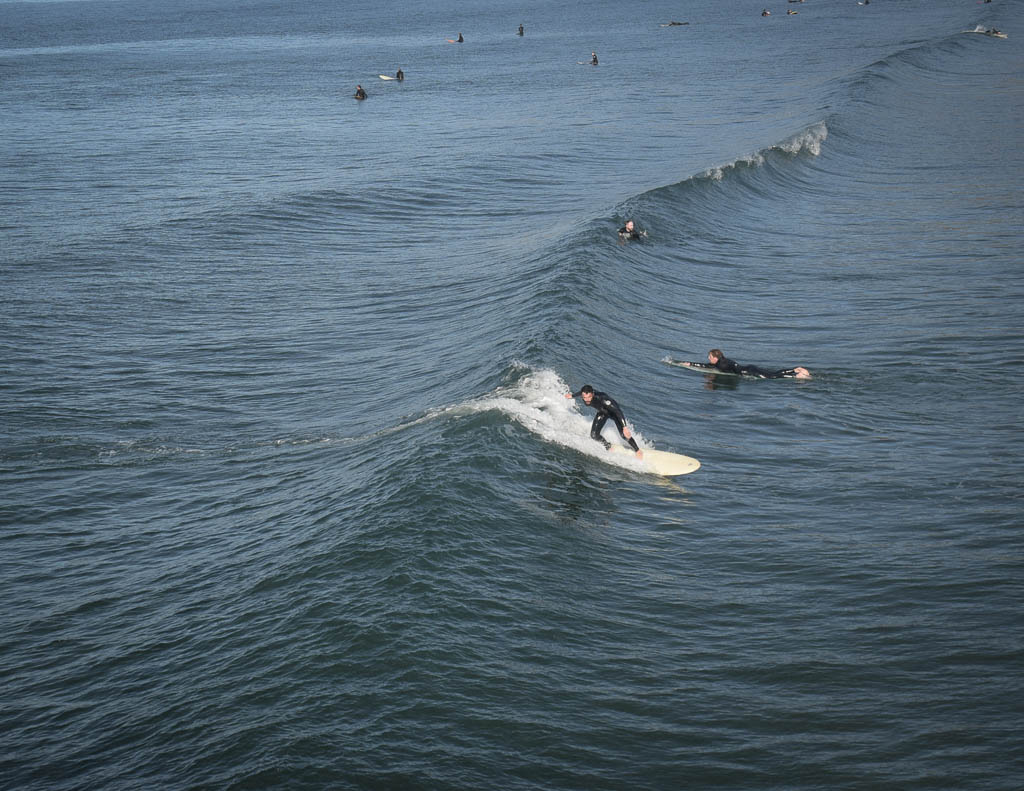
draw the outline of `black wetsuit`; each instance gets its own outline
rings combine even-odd
[[[404,72],[400,69],[399,69],[396,74],[396,78],[399,82],[404,80]]]
[[[632,231],[628,230],[626,226],[624,226],[618,230],[619,237],[623,239],[636,240],[641,238],[641,233],[634,228]]]
[[[355,99],[366,99],[367,95],[364,89],[358,88],[355,94]]]
[[[590,65],[598,65],[598,59],[596,55],[596,54],[592,56],[592,61],[591,59]]]
[[[775,371],[768,371],[753,365],[741,365],[728,358],[721,357],[716,364],[696,362],[688,363],[692,367],[733,374],[742,375],[765,379],[784,378],[795,378],[797,374],[795,368],[786,369]]]
[[[613,420],[619,432],[635,451],[639,451],[639,447],[632,437],[628,438],[624,437],[625,418],[617,402],[601,391],[594,391],[589,407],[594,408],[597,412],[591,427],[591,438],[600,442],[608,449],[611,445],[600,434],[609,417]],[[582,397],[582,392],[573,394],[574,398]]]

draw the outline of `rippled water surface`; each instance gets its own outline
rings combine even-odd
[[[0,621],[0,788],[1018,789],[1022,784],[1022,396],[1024,304],[1021,3],[823,2],[777,5],[762,18],[763,2],[440,4],[423,6],[240,2],[0,2]],[[589,439],[590,410],[562,396],[588,382],[618,400],[641,445],[700,458],[696,474],[660,479]],[[809,367],[810,381],[713,377],[664,364],[664,357],[701,361],[713,346],[745,364]],[[623,244],[615,230],[631,217],[648,235]],[[403,68],[405,83],[378,79]],[[965,31],[1004,29],[1005,39]]]

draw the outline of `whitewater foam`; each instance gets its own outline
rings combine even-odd
[[[744,166],[760,166],[764,164],[766,155],[771,151],[780,151],[792,156],[796,156],[804,152],[814,156],[820,155],[822,143],[827,139],[828,131],[825,122],[818,122],[781,142],[751,154],[739,158],[729,163],[708,169],[700,175],[719,182],[728,171]]]
[[[473,413],[495,410],[502,412],[542,439],[600,459],[609,464],[637,471],[643,471],[642,461],[633,457],[610,454],[589,436],[592,418],[582,414],[576,401],[564,398],[570,388],[555,371],[548,369],[533,370],[528,369],[528,373],[512,384],[498,387],[492,393],[451,408],[447,411]],[[614,426],[606,426],[603,435],[609,442],[623,444]],[[627,421],[634,438],[641,448],[648,447],[640,433]]]

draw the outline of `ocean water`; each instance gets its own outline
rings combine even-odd
[[[7,789],[1017,789],[1024,786],[1024,494],[1024,196],[1022,1],[812,0],[797,4],[744,0],[379,4],[248,0],[0,2],[0,787]],[[667,480],[605,453],[588,435],[591,413],[562,394],[587,382],[617,398],[642,445],[699,457],[697,473]],[[717,379],[665,365],[665,356],[700,361],[713,346],[745,364],[810,367],[811,381]],[[620,244],[615,231],[632,217],[648,236]],[[979,26],[1007,31],[1006,40],[967,32]],[[402,67],[404,84],[379,80]]]

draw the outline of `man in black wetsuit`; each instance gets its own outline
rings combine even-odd
[[[399,81],[404,81],[404,74],[403,69],[399,68],[396,74],[396,79]]]
[[[764,379],[785,378],[796,378],[807,379],[811,378],[810,372],[805,368],[800,366],[776,371],[767,371],[753,365],[741,365],[725,357],[721,349],[713,349],[707,354],[710,364],[693,362],[687,365],[692,368],[715,370],[722,372],[750,376]]]
[[[636,453],[638,458],[642,458],[643,454],[625,423],[625,418],[617,402],[606,394],[595,390],[589,384],[583,386],[578,394],[566,393],[565,397],[570,400],[581,395],[585,404],[595,409],[597,413],[593,421],[590,434],[591,438],[602,443],[609,450],[612,445],[601,436],[601,431],[610,416],[614,422],[620,434],[630,445]]]
[[[598,59],[596,55],[596,52],[592,52],[592,60],[590,61],[590,65],[598,65]]]
[[[640,239],[645,232],[637,231],[633,220],[628,220],[624,226],[617,231],[621,240],[635,240]]]
[[[360,100],[367,98],[367,95],[365,91],[361,86],[362,85],[357,85],[356,91],[353,97]]]

